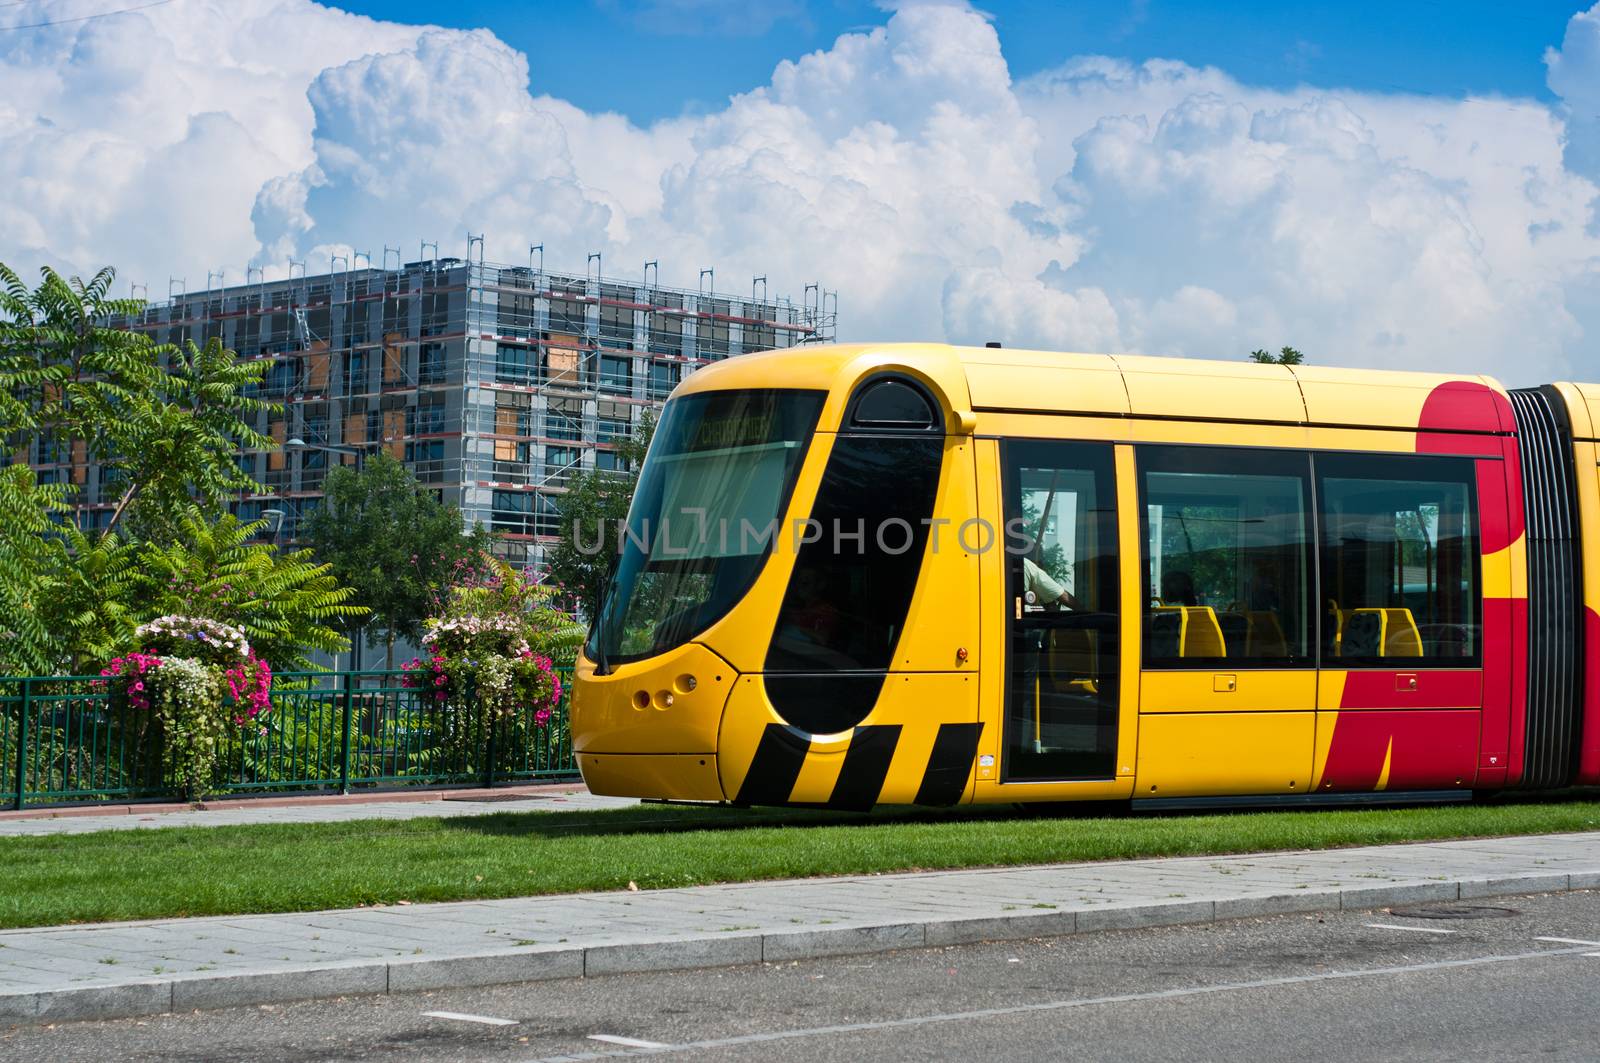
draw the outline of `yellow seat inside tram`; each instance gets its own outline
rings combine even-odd
[[[1214,609],[1209,606],[1173,606],[1161,605],[1151,607],[1151,613],[1157,617],[1166,616],[1177,620],[1177,644],[1179,657],[1216,658],[1226,657],[1226,644],[1220,622]]]
[[[1362,657],[1423,657],[1423,648],[1419,629],[1411,609],[1400,607],[1369,607],[1354,609],[1342,614],[1339,630],[1335,640],[1335,653],[1341,656]]]
[[[1098,673],[1096,638],[1094,631],[1081,628],[1069,628],[1052,631],[1045,646],[1045,659],[1042,674],[1057,678],[1056,687],[1091,695],[1098,693],[1098,681],[1094,678]]]
[[[1336,600],[1329,598],[1328,603],[1328,613],[1334,628],[1334,634],[1332,642],[1334,656],[1342,656],[1342,644],[1345,625],[1350,615],[1350,611],[1340,609]]]
[[[1288,643],[1278,615],[1274,612],[1265,610],[1253,610],[1246,613],[1249,625],[1247,638],[1246,655],[1251,657],[1272,658],[1288,657]]]

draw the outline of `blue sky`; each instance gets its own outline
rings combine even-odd
[[[1044,0],[992,0],[977,6],[992,15],[1009,67],[1018,78],[1056,65],[1069,56],[1094,53],[1132,59],[1163,58],[1219,67],[1245,83],[1269,87],[1318,86],[1455,96],[1486,93],[1550,99],[1541,57],[1546,47],[1559,45],[1566,22],[1578,6],[1570,0],[1347,0],[1318,4],[1233,0],[1113,0],[1097,3],[1055,3]],[[720,108],[730,95],[765,83],[777,62],[829,46],[842,33],[885,23],[889,12],[864,0],[761,0],[734,4],[720,0],[537,0],[458,0],[448,5],[416,0],[351,0],[338,7],[401,22],[432,22],[455,28],[486,27],[529,57],[534,91],[560,96],[588,110],[617,110],[638,122]],[[759,10],[779,13],[758,18],[747,13]]]
[[[353,253],[437,241],[443,253],[466,254],[468,233],[484,234],[488,261],[519,263],[540,243],[552,268],[579,270],[593,252],[621,277],[659,260],[662,283],[694,287],[701,269],[714,269],[718,292],[749,291],[753,276],[795,299],[813,282],[838,291],[842,340],[1000,340],[1013,347],[1230,358],[1292,344],[1316,363],[1490,372],[1511,383],[1600,378],[1600,0],[1348,0],[1324,3],[980,0],[981,12],[954,2],[846,0],[343,0],[278,0],[183,0],[91,19],[109,0],[0,0],[0,28],[64,19],[53,27],[0,35],[0,185],[0,259],[28,274],[42,264],[86,274],[105,264],[159,296],[170,277],[285,275],[292,260],[316,272]]]

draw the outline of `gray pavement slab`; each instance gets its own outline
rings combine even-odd
[[[402,820],[417,818],[462,818],[513,812],[589,812],[637,806],[637,799],[599,796],[583,792],[553,794],[519,795],[512,800],[473,800],[452,798],[433,800],[357,801],[290,806],[239,800],[215,803],[203,809],[157,812],[146,815],[122,813],[99,815],[78,814],[14,819],[0,818],[0,837],[20,837],[86,833],[109,830],[140,830],[185,827],[215,827],[260,824],[300,824],[348,822],[373,819]]]
[[[358,993],[381,993],[880,952],[910,947],[1190,923],[1287,912],[1347,910],[1590,887],[1600,884],[1600,832],[1331,850],[895,874],[315,912],[0,931],[0,1017],[11,1020],[149,1014],[175,1007],[212,1007]]]

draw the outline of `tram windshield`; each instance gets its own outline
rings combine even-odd
[[[822,391],[746,390],[692,394],[669,401],[657,429],[630,508],[619,562],[586,645],[586,653],[603,671],[617,663],[653,655],[684,643],[726,613],[753,582],[772,543],[826,395]]]

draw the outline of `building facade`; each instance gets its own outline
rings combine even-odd
[[[767,298],[758,277],[750,296],[663,287],[649,282],[652,269],[639,281],[441,258],[378,269],[366,268],[175,295],[126,323],[160,343],[207,342],[214,337],[243,357],[272,359],[259,395],[283,407],[280,413],[260,415],[257,428],[281,444],[302,440],[304,445],[241,455],[241,467],[267,489],[236,501],[241,517],[276,519],[278,541],[294,541],[303,518],[318,504],[329,465],[383,450],[402,461],[445,501],[459,506],[468,526],[479,522],[495,532],[498,552],[517,565],[537,564],[558,533],[556,500],[575,473],[618,467],[615,442],[630,436],[644,411],[661,405],[682,377],[700,366],[739,354],[833,339],[837,296],[808,285],[802,302]],[[41,444],[30,458],[44,480],[75,482],[82,522],[104,527],[114,506],[116,491],[101,491],[101,472],[77,455]]]

